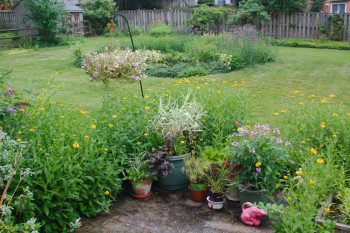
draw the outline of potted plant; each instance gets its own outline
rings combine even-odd
[[[290,145],[290,142],[285,142],[277,136],[281,133],[278,129],[271,130],[268,125],[256,125],[253,127],[242,127],[238,129],[238,133],[234,133],[232,136],[232,145],[229,160],[231,163],[241,165],[242,167],[236,178],[239,182],[240,196],[240,200],[241,204],[248,202],[269,202],[269,198],[270,194],[274,195],[274,193],[279,187],[279,182],[283,177],[287,170],[287,164],[291,164],[286,147]]]
[[[129,168],[125,170],[127,171],[128,177],[131,183],[133,192],[131,194],[133,197],[141,199],[149,197],[152,194],[151,191],[153,180],[157,179],[156,175],[152,174],[149,166],[150,162],[149,158],[147,157],[145,153],[141,153],[129,159],[128,162]]]
[[[208,197],[207,198],[208,203],[208,207],[212,209],[222,209],[224,205],[225,200],[224,195],[225,197],[225,190],[227,182],[227,174],[228,170],[226,169],[224,165],[221,165],[218,172],[214,173],[210,170],[209,169],[209,173],[206,174],[206,179],[208,184],[210,188]]]
[[[191,156],[191,157],[185,160],[184,163],[183,172],[189,180],[190,182],[189,191],[190,189],[191,198],[193,201],[202,202],[206,199],[207,195],[206,196],[207,188],[205,177],[206,173],[209,171],[210,167],[210,162],[202,158],[194,156]]]
[[[194,149],[197,140],[201,131],[201,119],[204,114],[203,106],[194,100],[196,99],[191,98],[191,92],[176,99],[169,97],[164,104],[163,98],[160,99],[159,110],[152,122],[153,125],[156,130],[162,137],[164,141],[164,146],[161,147],[163,155],[165,154],[167,160],[174,165],[170,167],[169,171],[164,173],[160,173],[158,183],[161,188],[167,190],[180,190],[186,188],[189,183],[182,171],[183,164],[185,159],[191,156],[191,153]]]

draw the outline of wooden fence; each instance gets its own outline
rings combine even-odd
[[[271,15],[272,22],[271,25],[263,26],[262,31],[267,34],[275,38],[292,38],[315,39],[319,39],[321,35],[320,30],[321,26],[329,23],[328,20],[329,13],[297,13],[291,14],[282,13]],[[178,28],[185,27],[187,20],[192,16],[192,12],[188,10],[172,9],[174,10],[143,10],[121,11],[119,13],[125,16],[128,20],[131,27],[137,27],[147,31],[151,23],[160,20],[173,27]],[[342,35],[343,41],[350,41],[350,14],[341,14],[344,24],[344,29]],[[230,28],[223,22],[217,25],[218,29],[212,29],[215,31],[224,32],[222,31],[230,32]],[[125,24],[122,19],[118,16],[118,26],[120,30],[125,30]]]
[[[13,11],[9,10],[3,10],[5,11],[0,11],[0,29],[7,29],[18,28],[18,21],[16,16]]]
[[[172,10],[140,10],[120,11],[119,13],[125,17],[129,21],[130,27],[139,28],[148,31],[151,23],[158,21],[162,21],[168,25],[176,28],[180,28],[185,27],[187,20],[192,16],[192,12],[189,10],[184,10],[174,9]],[[118,28],[123,31],[125,28],[125,22],[118,15]]]
[[[275,38],[291,38],[314,39],[319,39],[321,35],[320,30],[321,26],[329,24],[328,16],[332,14],[326,13],[297,13],[291,14],[282,13],[278,14],[271,15],[272,24],[268,26],[263,26],[262,31]],[[342,33],[342,41],[350,41],[350,14],[341,14],[343,21],[344,25],[344,29]]]

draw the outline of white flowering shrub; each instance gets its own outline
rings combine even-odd
[[[33,208],[31,201],[33,200],[33,194],[28,187],[24,187],[22,190],[18,190],[18,185],[24,178],[33,174],[29,168],[20,168],[20,162],[22,155],[21,150],[26,146],[26,142],[19,143],[13,140],[4,132],[2,132],[0,127],[0,189],[2,192],[0,198],[0,232],[26,232],[37,233],[40,225],[33,216],[32,208]],[[13,216],[22,216],[22,219],[17,219]],[[22,212],[26,209],[26,213]]]
[[[148,64],[152,63],[156,63],[162,60],[163,58],[160,52],[152,50],[138,50],[133,52],[128,49],[122,49],[118,47],[118,48],[113,51],[108,51],[100,53],[91,53],[86,56],[85,63],[83,67],[90,76],[92,80],[101,81],[106,84],[110,79],[140,80],[145,78],[145,72]]]

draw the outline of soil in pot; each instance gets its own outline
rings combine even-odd
[[[225,198],[224,200],[224,194],[220,193],[215,193],[209,192],[209,199],[214,202],[224,202]]]

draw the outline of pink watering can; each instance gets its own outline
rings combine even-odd
[[[264,217],[267,216],[266,212],[262,209],[258,208],[251,203],[249,202],[247,202],[242,205],[242,211],[241,219],[244,224],[251,226],[259,226],[261,223],[260,217]],[[249,208],[246,207],[249,206]]]

